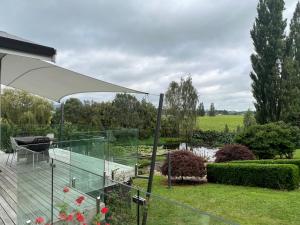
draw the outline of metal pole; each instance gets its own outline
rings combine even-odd
[[[147,193],[146,194],[147,202],[149,202],[150,196],[151,194],[153,181],[154,173],[156,158],[157,149],[159,138],[160,133],[161,117],[162,113],[163,103],[164,94],[160,94],[158,111],[157,115],[156,128],[155,127],[154,141],[152,154],[151,161],[150,173],[148,181]],[[142,225],[146,225],[147,221],[147,219],[148,207],[146,207],[143,214],[143,218]]]
[[[167,154],[168,160],[168,188],[171,188],[171,163],[170,150],[168,150],[168,156]]]
[[[140,190],[137,190],[138,203],[137,204],[137,225],[140,225],[140,201],[139,203],[140,199]]]
[[[96,199],[96,213],[99,214],[100,212],[100,201],[101,199],[99,195]]]
[[[51,180],[51,224],[53,224],[54,204],[54,161],[52,157],[51,162],[51,177],[52,175]]]
[[[64,119],[64,103],[61,103],[61,114],[60,127],[59,140],[62,141],[63,141],[63,133]]]
[[[1,54],[0,57],[0,150],[2,147],[2,125],[1,127],[2,123],[2,109],[1,105],[2,101],[1,103],[2,99],[2,85],[1,87],[2,81],[2,59],[7,55],[5,54]]]

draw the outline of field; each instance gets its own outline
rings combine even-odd
[[[225,127],[226,123],[230,130],[236,130],[237,126],[242,126],[243,124],[243,115],[219,115],[212,117],[208,116],[200,117],[197,118],[197,128],[199,129],[206,130],[210,130],[223,131]]]

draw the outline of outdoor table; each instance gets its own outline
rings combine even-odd
[[[33,165],[34,168],[35,159],[35,155],[38,154],[43,154],[43,158],[46,153],[47,158],[49,156],[49,152],[48,152],[50,144],[51,139],[49,137],[43,136],[27,136],[23,137],[16,137],[14,138],[19,146],[23,146],[26,151],[32,153],[32,157]]]

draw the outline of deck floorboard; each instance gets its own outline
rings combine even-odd
[[[44,162],[42,169],[32,171],[31,173],[30,168],[27,172],[22,171],[18,173],[19,166],[17,170],[16,162],[13,162],[11,167],[6,165],[6,160],[8,155],[0,151],[0,171],[1,169],[0,178],[0,225],[10,225],[25,224],[23,223],[18,223],[17,218],[21,218],[18,215],[23,214],[23,220],[31,218],[33,221],[37,216],[42,216],[50,219],[51,211],[51,168],[49,164]],[[54,213],[54,219],[58,217],[59,210],[56,205],[63,201],[67,202],[71,205],[79,195],[84,195],[86,200],[85,199],[84,207],[90,209],[95,208],[96,201],[91,197],[74,189],[70,188],[70,192],[64,196],[63,187],[69,186],[70,180],[68,167],[63,167],[61,166],[54,169],[56,177],[54,184],[54,206],[55,204]],[[16,187],[20,185],[18,189]]]

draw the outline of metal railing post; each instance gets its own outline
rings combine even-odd
[[[138,201],[137,208],[137,225],[140,225],[140,204]],[[140,198],[140,191],[138,188],[137,192],[137,196],[139,200]]]
[[[76,185],[76,177],[73,177],[71,183],[71,185],[74,189]]]
[[[168,162],[168,188],[171,188],[171,162],[170,151],[169,149],[167,154]]]
[[[159,104],[158,108],[156,124],[154,138],[153,148],[151,160],[150,172],[148,182],[146,197],[147,201],[149,201],[151,196],[153,180],[155,167],[156,157],[157,150],[159,139],[160,133],[161,119],[163,104],[164,94],[160,94],[159,100]],[[142,225],[146,225],[147,223],[148,207],[144,210],[143,214],[143,218]]]
[[[98,215],[100,212],[100,201],[101,199],[99,195],[96,199],[96,211]]]

